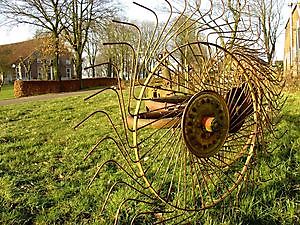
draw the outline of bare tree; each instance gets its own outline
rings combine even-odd
[[[87,0],[67,0],[68,4],[67,3],[68,7],[64,13],[66,19],[65,28],[65,36],[66,40],[70,43],[74,50],[75,54],[75,71],[78,78],[82,81],[82,72],[83,56],[84,50],[88,40],[89,32],[94,26],[98,27],[105,24],[105,20],[106,21],[111,18],[116,11],[116,7],[114,7],[114,3],[109,0],[103,0],[99,1],[93,0],[85,1]],[[69,20],[69,23],[66,22]]]
[[[265,58],[268,63],[271,64],[275,54],[275,48],[276,42],[279,36],[279,32],[281,20],[281,11],[284,1],[278,0],[248,0],[250,1],[242,0],[226,0],[222,1],[214,1],[215,5],[219,5],[219,15],[222,14],[221,18],[225,21],[230,29],[231,35],[230,39],[232,44],[240,38],[247,38],[248,34],[249,40],[253,40],[256,47],[260,47],[262,51],[262,57]],[[220,13],[220,9],[223,11]]]
[[[275,54],[275,48],[277,40],[280,34],[279,30],[281,23],[281,10],[285,1],[279,0],[250,0],[249,5],[250,11],[252,12],[252,16],[257,18],[258,27],[261,29],[260,42],[264,52],[266,58],[268,63],[271,64],[274,58]]]
[[[53,62],[54,74],[55,78],[61,80],[60,76],[58,64],[59,60],[59,39],[64,27],[61,25],[64,24],[62,16],[62,11],[64,10],[64,6],[67,4],[67,0],[19,0],[15,1],[7,0],[0,0],[0,13],[5,16],[11,22],[30,24],[34,26],[38,27],[49,32],[53,38],[54,46],[54,58]]]

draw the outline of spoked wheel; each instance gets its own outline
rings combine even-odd
[[[146,185],[158,198],[175,208],[190,211],[205,209],[215,205],[233,192],[242,181],[253,156],[254,144],[257,132],[256,97],[251,74],[237,58],[219,46],[203,42],[194,42],[177,47],[163,56],[142,84],[134,116],[129,121],[133,128],[133,141],[138,169]],[[157,79],[162,83],[157,85]]]

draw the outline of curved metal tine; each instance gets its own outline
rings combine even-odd
[[[160,41],[161,43],[164,39],[165,38],[161,38],[164,32],[165,31],[170,20],[173,12],[172,11],[172,5],[168,2],[170,1],[165,0],[166,1],[170,8],[170,13],[166,23],[164,23],[164,26],[160,32],[160,33],[156,39],[156,42],[152,43],[154,39],[154,37],[157,31],[158,25],[158,17],[156,13],[156,12],[151,9],[140,4],[136,4],[139,6],[147,10],[153,14],[155,16],[156,20],[156,24],[155,29],[154,29],[152,34],[151,41],[148,45],[145,53],[145,57],[143,57],[142,66],[145,65],[146,70],[149,72],[151,72],[151,70],[149,70],[147,64],[148,66],[149,61],[155,53],[157,51],[159,44]],[[139,79],[139,83],[140,85],[142,84]],[[152,47],[151,52],[150,50],[150,46]],[[147,56],[149,57],[146,57]]]
[[[104,211],[111,193],[115,187],[116,186],[122,184],[127,186],[137,192],[147,197],[148,198],[153,200],[153,202],[149,202],[137,199],[132,199],[134,198],[127,199],[120,203],[120,204],[115,215],[115,219],[114,224],[117,224],[119,216],[120,211],[122,206],[128,201],[135,201],[140,203],[144,203],[149,205],[151,204],[155,204],[154,201],[156,199],[154,199],[150,196],[140,191],[133,186],[123,181],[119,181],[119,182],[114,183],[109,191],[103,204],[101,209],[100,213],[103,214],[103,210]]]
[[[146,186],[145,188],[144,183],[139,183],[137,179],[141,178],[139,177],[134,177],[124,168],[116,161],[114,160],[108,160],[101,164],[101,166],[99,166],[96,172],[89,183],[87,188],[89,188],[92,184],[96,178],[99,173],[101,169],[109,163],[111,163],[115,164],[133,181],[140,187],[145,190],[146,190],[150,187]],[[118,181],[112,185],[108,193],[105,201],[102,208],[101,212],[103,211],[107,201],[113,190],[115,186],[123,183],[135,190],[139,193],[145,196],[154,201],[157,198],[153,198],[149,195],[139,190],[133,186],[123,181]]]
[[[180,77],[182,81],[184,81],[188,82],[187,78],[186,78],[179,73],[176,72],[176,69],[178,69],[174,67],[177,65],[182,65],[183,71],[187,73],[189,72],[187,68],[185,68],[179,60],[171,54],[177,51],[175,50],[180,50],[178,51],[182,52],[181,49],[183,47],[187,47],[188,44],[184,44],[186,45],[179,46],[174,49],[170,54],[165,56],[162,58],[162,62],[163,62],[169,57],[171,57],[174,61],[176,63],[172,63],[169,67],[163,63],[159,64],[169,68],[169,71],[176,75]],[[153,72],[152,75],[154,75],[159,78],[165,81],[168,81],[176,86],[183,87],[184,89],[188,89],[188,87],[184,84],[180,84],[180,82],[178,81],[174,81],[173,79],[164,77],[163,76]],[[167,90],[172,91],[174,90],[170,88]],[[193,84],[194,89],[195,88],[195,84]],[[179,93],[179,91],[175,91],[175,92]],[[182,92],[185,94],[187,94],[188,93]],[[198,81],[196,82],[200,85]],[[191,89],[188,90],[192,91]],[[161,88],[160,88],[161,90],[163,89]],[[147,84],[146,86],[148,86]]]
[[[128,112],[131,116],[131,110],[130,112],[131,104],[131,96],[132,96],[136,99],[137,99],[134,94],[134,84],[136,79],[138,75],[138,63],[140,51],[141,41],[141,32],[140,28],[136,25],[131,23],[121,21],[113,20],[113,22],[121,24],[126,25],[133,27],[137,30],[139,35],[138,38],[137,55],[136,52],[132,45],[127,42],[109,43],[103,43],[104,45],[123,44],[129,46],[133,53],[132,66],[133,69],[134,67],[133,76],[130,81],[130,88],[128,104]]]
[[[123,94],[121,90],[121,95],[119,95],[119,94],[115,88],[109,88],[111,87],[107,88],[106,88],[84,99],[84,100],[88,100],[103,92],[107,90],[110,90],[116,93],[119,103],[119,107],[121,112],[122,124],[125,132],[126,140],[127,144],[129,148],[134,148],[129,142],[129,138],[128,131],[133,132],[133,130],[129,127],[128,122],[126,118],[127,116],[125,110],[125,104]]]
[[[175,41],[177,48],[179,45],[177,41],[176,41],[178,38],[178,36],[187,30],[195,24],[200,20],[201,20],[201,18],[195,19],[197,20],[192,20],[193,16],[197,13],[197,9],[195,9],[189,16],[185,18],[185,20],[170,36],[168,41],[172,39],[171,38],[175,37]],[[185,27],[188,21],[192,21],[193,22],[186,27]],[[186,10],[185,11],[184,10],[180,16],[181,17],[183,17]],[[167,48],[166,43],[164,47],[166,50]],[[185,1],[185,4],[187,4],[187,1]],[[185,5],[185,8],[187,8],[187,5]],[[178,20],[177,23],[181,21],[179,20]]]
[[[152,13],[155,17],[156,21],[154,31],[153,29],[152,35],[150,39],[149,44],[148,44],[145,52],[144,55],[147,56],[150,49],[150,45],[151,47],[154,40],[154,38],[158,28],[158,23],[159,23],[157,14],[151,9],[147,7],[136,2],[133,2],[133,3],[142,8],[147,10]],[[141,65],[142,67],[145,63],[146,59],[146,57],[143,57]],[[150,55],[149,58],[151,57],[151,54],[148,55]],[[140,84],[140,80],[138,80],[139,82]]]
[[[128,156],[131,159],[131,158],[127,155],[126,156],[126,151],[124,152],[121,147],[120,147],[118,142],[113,138],[109,136],[107,136],[102,138],[93,146],[93,147],[86,155],[83,160],[86,160],[93,152],[102,142],[107,140],[111,140],[113,141],[115,145],[121,153],[123,157],[127,163],[132,172],[134,173],[137,178],[139,178],[139,177],[135,172],[133,168],[131,163],[136,163],[138,161],[132,161],[132,159],[131,162],[128,160]]]
[[[130,201],[134,201],[138,203],[142,203],[150,205],[154,205],[157,203],[153,202],[149,202],[142,200],[131,198],[127,198],[129,199],[124,200],[119,206],[117,211],[115,215],[115,218],[114,225],[117,225],[118,224],[118,220],[120,212],[121,209],[123,205]]]
[[[180,224],[185,225],[190,224],[190,223],[186,221],[190,219],[197,214],[195,213],[197,212],[192,212],[190,216],[188,216],[177,222],[176,223],[176,224]],[[163,221],[161,221],[158,223],[153,223],[156,224],[165,224],[166,222],[171,221],[178,218],[182,216],[185,216],[183,215],[187,213],[182,213],[181,215],[177,216],[175,216],[172,218],[167,219]],[[205,212],[203,209],[201,217],[205,216],[204,215],[204,211]],[[172,223],[173,225],[173,222]]]
[[[137,99],[134,94],[134,85],[137,74],[138,66],[137,59],[138,61],[139,49],[137,55],[136,52],[134,48],[130,43],[126,42],[111,42],[109,43],[103,43],[103,45],[124,45],[129,46],[132,51],[133,55],[132,64],[132,68],[134,68],[133,75],[130,80],[130,87],[128,105],[128,112],[131,116],[132,114],[130,110],[131,102],[131,96],[133,96],[137,101]],[[114,22],[123,24],[127,25],[131,25],[139,30],[139,35],[140,35],[140,29],[135,25],[130,23],[117,21],[114,20]],[[139,37],[139,46],[141,41],[140,39],[140,36]],[[140,48],[138,45],[138,49]]]
[[[199,12],[199,13],[202,19],[203,23],[203,29],[200,29],[198,33],[198,37],[201,31],[202,33],[205,30],[209,29],[217,31],[216,29],[218,28],[220,29],[221,27],[226,25],[227,24],[221,25],[217,24],[216,21],[217,21],[221,18],[222,18],[225,12],[225,9],[223,0],[221,0],[221,1],[223,5],[221,14],[215,18],[211,18],[213,17],[211,16],[213,11],[213,4],[212,0],[210,0],[210,5],[208,10],[203,15],[200,9]],[[204,18],[207,16],[209,16],[209,21],[208,21]],[[206,41],[209,41],[209,35],[208,33]],[[210,23],[216,24],[214,26],[210,25]]]
[[[164,223],[169,222],[171,221],[179,218],[186,215],[187,213],[185,212],[183,213],[182,213],[178,215],[176,215],[172,217],[161,221],[153,224],[156,224],[154,225],[159,224],[166,224]],[[183,224],[183,225],[185,224],[186,225],[190,223],[187,223],[187,220],[192,219],[190,218],[194,217],[197,212],[191,212],[192,215],[188,216],[187,217],[182,219],[183,220],[172,222],[173,225],[174,223],[175,222],[177,223],[175,224]],[[204,210],[202,211],[203,213],[201,217],[203,216],[205,211]]]
[[[152,57],[157,51],[160,47],[161,43],[165,42],[166,40],[166,39],[174,26],[174,23],[167,31],[167,27],[170,21],[173,14],[173,8],[169,1],[167,0],[164,1],[168,4],[170,12],[167,20],[164,24],[164,25],[159,34],[157,38],[156,37],[156,41],[153,45],[153,47],[151,50],[148,58],[145,63],[147,65],[149,61],[150,57]],[[156,18],[157,16],[157,15],[154,11],[150,11],[155,14]]]
[[[175,32],[174,37],[175,35],[175,40],[176,46],[179,46],[178,41],[177,43],[178,36],[186,31],[188,31],[191,27],[199,22],[202,18],[200,17],[196,19],[192,19],[195,14],[196,16],[196,14],[199,9],[197,8],[196,8],[192,11],[194,12],[190,14],[189,17],[187,17],[183,23],[179,26]],[[184,26],[190,21],[193,22],[187,25],[189,26]],[[200,7],[199,5],[198,7]]]
[[[142,212],[135,215],[131,221],[130,225],[135,225],[135,220],[141,216],[145,215],[149,215],[153,214],[155,217],[159,217],[155,215],[161,214],[174,213],[174,211],[145,211],[147,212]]]
[[[126,149],[124,142],[123,142],[121,137],[114,124],[111,118],[108,114],[108,113],[102,110],[98,110],[92,113],[84,119],[73,128],[76,129],[84,123],[89,119],[95,115],[95,114],[100,113],[106,115],[106,116],[108,119],[113,128],[113,129],[119,140],[123,148],[126,152],[131,161],[134,162],[134,161],[131,157],[129,153]]]

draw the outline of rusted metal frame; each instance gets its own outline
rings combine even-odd
[[[145,125],[140,127],[136,127],[135,130],[137,131],[142,129],[153,124],[158,121],[165,118],[169,118],[169,117],[167,116],[172,115],[173,112],[169,112],[171,113],[168,113],[159,118],[155,119],[154,119],[150,122]],[[168,124],[173,120],[173,122],[176,118],[176,117],[172,117],[172,118],[169,119],[173,119],[166,123]],[[177,117],[181,117],[179,115],[183,113],[184,112],[182,112],[178,110],[178,115]],[[136,118],[137,120],[138,123],[139,118]]]

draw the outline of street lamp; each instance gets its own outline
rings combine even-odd
[[[18,79],[17,74],[18,76],[17,71],[17,69],[16,64],[13,63],[11,66],[11,67],[14,71],[15,73],[16,79]]]

